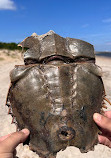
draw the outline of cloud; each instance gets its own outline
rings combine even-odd
[[[16,7],[13,1],[11,0],[0,0],[0,10],[16,10]]]
[[[102,22],[105,23],[111,23],[111,18],[106,18],[108,19],[103,19]]]

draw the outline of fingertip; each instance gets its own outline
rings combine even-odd
[[[29,135],[30,133],[30,131],[29,130],[25,128],[26,129],[23,129],[19,132],[23,132],[25,135]]]
[[[22,143],[26,140],[30,133],[30,131],[29,130],[25,128],[26,129],[22,129],[22,130],[18,132],[19,136],[20,139],[21,137],[21,143]]]
[[[93,118],[95,122],[100,122],[101,120],[102,115],[98,113],[94,113]]]

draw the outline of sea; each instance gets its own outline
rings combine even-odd
[[[95,52],[96,57],[97,56],[110,57],[111,59],[111,52]]]

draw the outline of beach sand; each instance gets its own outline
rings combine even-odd
[[[0,136],[2,136],[16,131],[16,128],[14,124],[11,124],[12,118],[11,116],[6,113],[8,113],[8,109],[5,105],[6,98],[8,89],[10,84],[9,73],[14,67],[14,65],[17,65],[22,64],[22,60],[20,59],[20,55],[16,57],[9,57],[11,56],[3,55],[0,51]],[[67,147],[67,149],[63,151],[58,152],[57,154],[57,158],[98,158],[111,158],[111,149],[103,145],[99,144],[95,146],[95,150],[94,151],[90,151],[87,153],[83,153],[85,154],[80,153],[79,149],[75,147]],[[109,98],[111,101],[111,58],[97,56],[96,59],[97,59],[96,62],[97,65],[101,66],[103,71],[102,76],[105,87],[107,98]],[[17,148],[17,156],[20,158],[39,158],[39,156],[34,153],[35,152],[30,151],[28,146],[26,144],[23,148],[23,146],[21,143]],[[108,106],[108,111],[109,109],[110,111],[111,107],[106,103]]]

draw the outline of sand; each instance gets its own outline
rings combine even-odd
[[[10,115],[7,115],[8,109],[5,105],[5,102],[10,82],[9,76],[9,72],[14,68],[14,65],[17,65],[22,64],[22,60],[20,58],[20,54],[13,57],[12,57],[8,54],[9,55],[5,54],[5,56],[1,51],[0,53],[0,136],[2,136],[16,131],[16,128],[14,124],[11,124],[12,119]],[[58,152],[57,157],[58,158],[99,158],[110,158],[111,156],[111,149],[103,145],[99,144],[95,146],[95,150],[93,151],[89,151],[89,152],[84,154],[80,153],[79,149],[75,147],[67,147],[67,149],[63,151]],[[111,100],[111,58],[103,57],[98,56],[97,59],[96,64],[102,67],[103,73],[102,74],[103,81],[105,85],[106,93],[107,97]],[[21,143],[17,148],[17,156],[20,158],[39,158],[39,156],[34,153],[35,152],[30,151],[28,146],[26,144],[23,148],[23,146]],[[106,103],[108,106],[108,111],[109,109],[110,111],[111,107]]]

